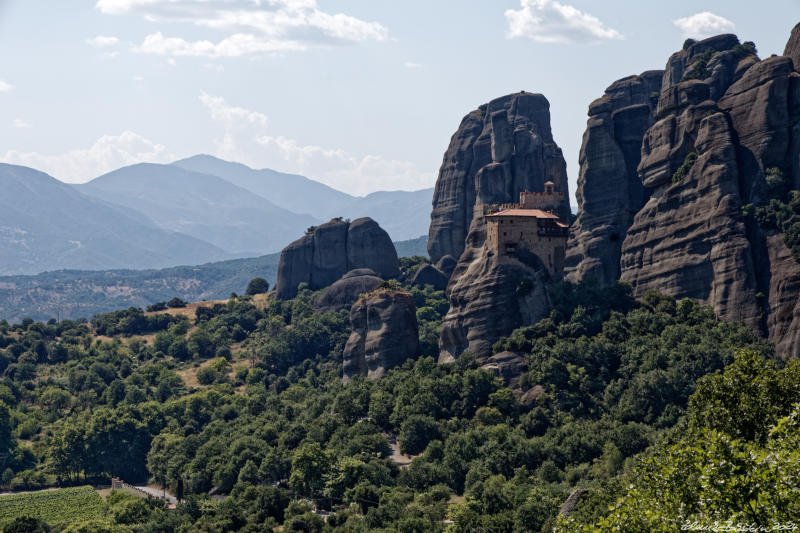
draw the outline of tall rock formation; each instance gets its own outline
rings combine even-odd
[[[543,95],[524,92],[498,98],[467,115],[454,135],[445,156],[436,185],[429,238],[429,254],[434,263],[449,255],[459,258],[448,283],[447,294],[451,307],[443,322],[440,340],[440,362],[451,362],[467,348],[481,360],[490,356],[492,343],[517,327],[537,321],[548,309],[545,284],[550,278],[547,269],[536,255],[528,253],[499,257],[485,247],[486,235],[484,212],[488,204],[517,203],[521,191],[543,191],[546,182],[553,181],[556,191],[565,194],[556,211],[566,220],[570,213],[567,186],[566,166],[561,150],[554,142],[550,127],[549,103]]]
[[[416,316],[416,308],[410,294],[404,291],[385,289],[378,289],[363,296],[353,305],[350,315],[352,333],[346,344],[343,355],[343,381],[347,382],[359,374],[374,380],[382,377],[388,369],[400,365],[408,359],[418,356],[419,349],[418,326]]]
[[[284,299],[293,298],[297,293],[297,288],[300,283],[307,283],[311,289],[319,289],[330,285],[341,278],[344,274],[353,269],[366,268],[373,270],[380,278],[387,279],[399,276],[398,259],[393,243],[388,235],[373,219],[364,217],[351,222],[340,219],[335,219],[314,228],[303,236],[286,247],[281,253],[278,269],[276,291],[278,297]]]
[[[642,139],[646,130],[652,125],[664,71],[649,71],[636,76],[630,76],[617,81],[607,88],[604,95],[589,106],[589,117],[580,152],[580,168],[576,198],[581,209],[571,228],[565,267],[566,278],[575,281],[584,276],[592,276],[602,285],[610,285],[620,278],[619,262],[622,244],[634,216],[649,198],[649,190],[643,186],[637,171],[641,156]]]
[[[542,191],[546,180],[554,181],[556,191],[564,192],[564,200],[559,209],[559,215],[566,219],[570,213],[568,196],[566,166],[561,150],[554,142],[550,126],[549,101],[540,94],[521,92],[496,99],[465,116],[452,138],[444,157],[435,188],[428,243],[428,253],[434,264],[447,254],[459,259],[472,223],[483,214],[479,206],[483,204],[516,202],[521,191]]]
[[[589,123],[582,147],[578,221],[572,229],[568,259],[570,280],[592,273],[605,284],[619,278],[632,283],[638,295],[651,288],[674,296],[695,298],[712,306],[720,318],[745,322],[775,341],[780,354],[800,355],[800,325],[798,299],[800,268],[776,230],[760,226],[753,217],[745,216],[747,204],[764,204],[768,198],[766,179],[767,169],[779,169],[795,189],[800,189],[800,75],[795,70],[794,58],[800,54],[800,30],[796,27],[785,50],[788,55],[759,60],[751,43],[740,44],[735,35],[721,35],[697,42],[689,41],[669,59],[663,74],[656,107],[649,101],[650,125],[641,136],[641,120],[623,127],[632,145],[640,135],[641,156],[636,171],[644,188],[644,205],[623,202],[625,185],[633,181],[632,160],[618,144],[618,124],[612,106],[601,99],[592,104]],[[621,239],[621,249],[607,243],[611,234]],[[605,197],[613,198],[607,205],[609,212],[602,214]],[[613,121],[615,135],[611,136],[608,120]]]

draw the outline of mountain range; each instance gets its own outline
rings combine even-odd
[[[0,164],[0,186],[4,192],[0,202],[0,275],[36,274],[41,272],[64,269],[96,270],[165,268],[177,265],[198,264],[236,258],[259,256],[279,251],[308,228],[338,216],[349,218],[369,216],[381,224],[395,241],[414,239],[426,233],[433,189],[414,191],[381,191],[362,197],[352,196],[306,177],[263,169],[259,170],[206,155],[199,155],[168,164],[141,163],[121,168],[83,184],[69,185],[32,168]]]

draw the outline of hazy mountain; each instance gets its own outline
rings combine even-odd
[[[36,320],[47,320],[51,318],[90,318],[96,314],[133,306],[142,307],[177,296],[189,301],[227,298],[232,292],[243,293],[249,281],[256,276],[266,278],[272,287],[275,283],[280,254],[276,253],[255,258],[237,259],[198,265],[145,270],[115,270],[93,271],[66,270],[23,276],[0,276],[0,318],[16,324],[27,316]],[[399,256],[426,255],[427,236],[422,236],[417,239],[394,243]]]
[[[225,161],[209,155],[198,155],[172,163],[184,169],[218,176],[236,185],[263,197],[289,211],[311,215],[320,220],[326,220],[339,216],[352,219],[368,216],[374,219],[395,241],[411,239],[428,232],[433,188],[410,192],[402,191],[380,191],[361,197],[352,196],[300,175],[282,173],[268,169],[256,170],[239,163]]]
[[[287,244],[304,233],[308,227],[321,221],[310,216],[291,212],[254,193],[217,176],[188,170],[178,166],[142,163],[122,168],[99,177],[85,184],[75,186],[80,192],[113,203],[126,206],[141,212],[163,228],[184,233],[209,242],[229,252],[240,256],[260,254],[279,251]]]
[[[177,161],[172,164],[191,171],[215,175],[267,199],[274,204],[295,213],[306,214],[322,219],[328,220],[327,213],[336,211],[352,202],[355,197],[300,175],[283,173],[268,169],[255,170],[240,163],[225,161],[209,155],[198,155]]]
[[[395,240],[409,240],[428,233],[434,188],[415,191],[381,191],[370,194],[364,197],[355,198],[351,204],[343,208],[342,216],[353,219],[366,216],[371,217]],[[331,212],[326,218],[334,216]]]
[[[96,269],[109,268],[149,268],[222,259],[226,256],[221,249],[195,238],[162,229],[139,213],[83,195],[71,187],[44,173],[22,166],[0,164],[0,274],[34,273],[49,270],[68,268]]]

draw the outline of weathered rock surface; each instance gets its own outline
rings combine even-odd
[[[473,220],[482,216],[481,204],[517,202],[521,191],[543,191],[544,183],[549,180],[554,182],[556,191],[564,192],[564,199],[558,213],[566,219],[570,212],[568,196],[566,166],[560,149],[553,140],[550,126],[549,103],[543,95],[521,92],[496,99],[467,115],[452,138],[444,157],[435,188],[428,244],[429,256],[434,264],[447,254],[457,259],[461,256]]]
[[[378,286],[383,280],[371,269],[362,268],[349,271],[340,279],[332,284],[317,300],[313,305],[313,310],[320,313],[331,311],[337,311],[350,308],[358,299],[360,295],[370,292]]]
[[[360,298],[351,309],[350,318],[353,331],[345,347],[343,357],[343,379],[346,383],[355,376],[362,375],[372,379],[380,379],[388,369],[400,365],[406,360],[417,356],[419,351],[418,329],[415,306],[411,295],[407,292],[395,290],[378,290]]]
[[[276,293],[279,298],[285,299],[294,297],[297,293],[297,288],[300,283],[307,283],[311,289],[318,289],[331,285],[349,271],[358,268],[369,268],[385,279],[396,277],[399,273],[397,255],[393,244],[388,234],[371,218],[360,218],[351,222],[335,219],[319,226],[289,245],[282,251],[279,263],[276,287]]]
[[[457,261],[452,255],[446,255],[441,257],[437,263],[436,262],[436,267],[447,276],[448,280],[457,266]]]
[[[548,308],[545,284],[550,279],[546,268],[535,255],[520,253],[515,257],[498,258],[484,247],[486,234],[483,216],[486,205],[517,202],[521,191],[544,191],[544,184],[550,180],[564,196],[556,212],[566,220],[570,214],[565,161],[560,148],[555,144],[550,127],[549,103],[542,95],[523,92],[498,98],[466,116],[452,138],[441,168],[435,190],[428,249],[431,260],[444,262],[446,256],[459,257],[446,289],[450,308],[443,321],[440,339],[440,363],[452,362],[467,348],[482,361],[490,356],[492,344],[518,327],[537,321]]]
[[[437,268],[429,264],[423,264],[414,275],[411,281],[411,284],[417,287],[423,288],[427,285],[433,286],[434,290],[443,290],[446,288],[448,280],[447,276]]]
[[[783,56],[791,58],[793,61],[795,70],[800,70],[800,23],[798,23],[792,30],[784,50]]]
[[[640,138],[641,154],[635,173],[628,164],[636,158],[618,146],[619,122],[608,94],[590,106],[590,117],[581,153],[581,170],[578,193],[579,217],[571,232],[567,263],[571,280],[590,273],[606,284],[618,278],[631,282],[638,295],[651,288],[678,297],[691,297],[711,305],[720,318],[743,321],[775,341],[779,352],[800,356],[798,293],[800,286],[800,267],[782,242],[780,235],[766,230],[742,214],[743,205],[766,200],[765,170],[777,167],[790,177],[793,188],[800,188],[800,75],[793,70],[793,55],[800,54],[800,29],[795,28],[785,50],[788,57],[774,57],[761,61],[733,35],[721,35],[695,43],[672,55],[666,65],[656,105],[649,101],[649,126]],[[637,173],[645,190],[643,205],[622,202],[624,186]],[[642,122],[633,121],[621,127],[635,146]],[[616,249],[601,238],[615,233],[621,239],[621,247]],[[628,216],[626,232],[619,231]],[[644,103],[639,103],[642,118],[645,114]],[[613,119],[614,131],[606,124]]]
[[[535,255],[519,252],[516,258],[506,257],[498,258],[482,246],[476,246],[476,241],[483,243],[480,229],[470,234],[472,242],[462,256],[447,289],[450,308],[441,325],[439,363],[451,363],[467,349],[474,354],[479,362],[484,362],[491,354],[492,344],[518,327],[534,323],[543,317],[550,306],[545,287],[550,278],[547,269]]]
[[[498,377],[502,379],[506,385],[517,393],[521,393],[520,386],[520,378],[523,373],[527,371],[528,367],[525,355],[508,351],[504,351],[491,356],[487,360],[481,367],[482,369],[493,373]]]
[[[580,153],[580,169],[576,197],[581,209],[571,228],[565,263],[565,276],[574,282],[584,276],[593,276],[602,286],[614,283],[620,276],[619,263],[622,243],[635,214],[649,198],[649,190],[643,186],[637,171],[641,156],[641,146],[644,133],[652,125],[664,71],[649,71],[637,76],[631,76],[617,81],[607,88],[603,97],[593,102],[589,108],[589,117]]]

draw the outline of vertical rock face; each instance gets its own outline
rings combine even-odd
[[[664,71],[649,71],[637,76],[632,76],[619,80],[606,89],[604,96],[593,102],[589,108],[589,118],[580,153],[580,170],[576,195],[580,210],[577,219],[571,228],[565,267],[566,278],[575,281],[584,276],[593,276],[600,284],[609,285],[619,279],[620,271],[619,264],[622,243],[635,214],[649,198],[649,190],[644,187],[638,175],[637,169],[641,156],[641,146],[644,133],[652,125]]]
[[[547,269],[537,256],[520,252],[516,257],[497,257],[485,247],[468,245],[447,288],[447,292],[450,308],[443,321],[441,329],[439,363],[453,362],[464,350],[469,350],[481,363],[492,355],[492,344],[518,327],[534,323],[543,317],[549,308],[546,286],[550,279]]]
[[[764,202],[766,195],[765,169],[778,168],[790,177],[793,188],[800,186],[800,74],[794,71],[792,58],[774,57],[760,61],[747,43],[742,46],[734,35],[723,35],[687,45],[669,58],[663,76],[656,106],[649,102],[650,124],[640,139],[641,153],[637,171],[645,192],[643,205],[621,202],[601,219],[597,198],[625,196],[614,189],[623,189],[622,172],[607,169],[621,169],[626,162],[625,178],[631,178],[630,161],[602,114],[611,113],[615,134],[620,134],[617,117],[603,98],[593,103],[581,155],[581,172],[578,195],[580,214],[572,232],[569,266],[572,280],[591,273],[605,282],[614,281],[617,267],[619,278],[631,282],[639,295],[650,288],[678,297],[691,297],[710,304],[720,318],[743,321],[770,337],[781,353],[800,355],[797,291],[800,286],[800,268],[774,230],[766,230],[742,213],[744,204]],[[632,214],[619,253],[599,237],[605,232],[617,232],[621,221]],[[800,36],[796,27],[787,46],[787,55],[798,53]],[[622,127],[634,145],[642,122]]]
[[[452,362],[466,349],[482,360],[490,357],[493,343],[520,326],[532,323],[541,318],[548,308],[545,284],[550,278],[547,269],[535,255],[521,252],[515,257],[498,257],[484,246],[486,238],[484,211],[486,204],[517,203],[521,191],[544,191],[545,182],[553,181],[555,191],[565,194],[555,211],[566,220],[569,214],[566,166],[561,150],[554,142],[550,127],[549,102],[541,95],[522,92],[497,99],[466,116],[450,142],[436,185],[429,238],[429,255],[434,262],[449,255],[459,258],[448,283],[447,292],[450,308],[442,323],[439,362]]]
[[[347,382],[355,376],[362,375],[372,379],[380,379],[388,369],[402,364],[406,359],[417,356],[419,349],[418,326],[416,316],[416,309],[411,295],[403,291],[381,289],[360,298],[351,309],[350,318],[353,331],[345,347],[343,357],[343,381]]]
[[[334,219],[315,228],[304,236],[286,247],[282,252],[279,263],[276,287],[277,296],[284,299],[291,298],[297,294],[297,288],[300,283],[308,283],[310,288],[317,289],[330,285],[341,278],[344,274],[353,269],[366,268],[373,270],[379,276],[385,279],[396,277],[399,273],[397,254],[389,236],[375,221],[369,218],[361,218],[351,222]]]
[[[566,166],[561,151],[553,140],[550,126],[549,103],[542,95],[523,92],[498,98],[467,115],[452,138],[444,157],[435,188],[428,244],[429,257],[435,263],[448,254],[457,259],[461,256],[472,222],[482,214],[479,204],[516,202],[521,191],[542,191],[546,180],[554,181],[556,191],[564,192],[564,200],[558,211],[564,219],[570,214],[567,186]]]
[[[798,23],[792,30],[788,41],[784,50],[783,56],[791,58],[793,62],[795,70],[800,70],[800,23]]]

